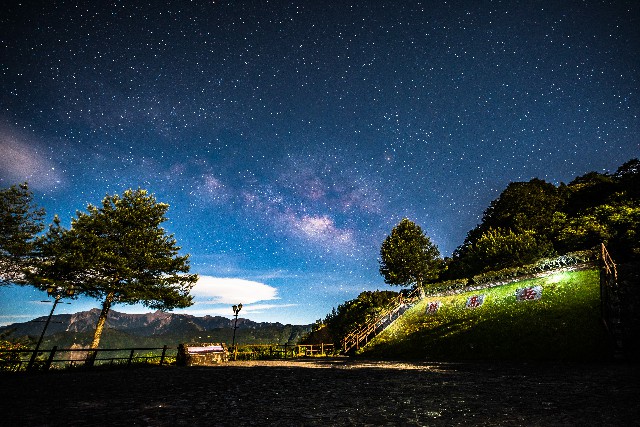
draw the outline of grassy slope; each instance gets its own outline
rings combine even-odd
[[[439,360],[536,360],[543,359],[566,360],[600,360],[609,357],[609,341],[600,320],[599,273],[596,269],[574,272],[559,273],[548,277],[521,281],[495,288],[446,297],[424,299],[373,340],[359,353],[365,356],[391,358]],[[543,286],[542,299],[535,301],[515,301],[515,289],[537,285]],[[465,309],[466,297],[477,294],[486,294],[484,305],[474,309]],[[436,300],[442,301],[442,306],[436,315],[426,315],[427,303]]]

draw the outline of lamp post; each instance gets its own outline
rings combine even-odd
[[[48,317],[46,321],[42,332],[34,350],[32,354],[29,362],[27,366],[27,370],[31,370],[34,364],[38,351],[55,309],[57,305],[60,301],[63,295],[68,296],[73,296],[74,292],[73,286],[66,288],[51,286],[47,288],[47,293],[49,297],[54,296],[54,301],[53,306]],[[50,302],[48,301],[42,301],[45,302]]]
[[[232,346],[234,350],[234,361],[236,357],[236,355],[235,338],[237,326],[238,315],[240,311],[242,308],[242,304],[237,304],[239,305],[233,305],[232,307],[235,317],[233,332]]]

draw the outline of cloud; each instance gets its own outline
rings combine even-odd
[[[28,181],[32,188],[41,189],[47,189],[54,188],[62,183],[63,179],[62,173],[55,168],[55,164],[48,159],[42,153],[38,143],[34,141],[20,132],[4,124],[0,123],[0,151],[2,154],[0,157],[0,178],[5,179],[13,183]]]
[[[0,315],[0,327],[5,326],[16,323],[20,323],[33,319],[38,316],[30,315],[23,315],[18,314],[14,315]]]
[[[209,276],[201,276],[191,292],[194,297],[195,304],[250,304],[262,301],[276,300],[279,299],[277,289],[262,283],[238,278],[220,278]]]
[[[232,317],[233,313],[231,307],[228,305],[211,307],[207,306],[206,308],[202,305],[196,305],[186,309],[174,310],[177,312],[189,314],[195,316],[215,316]],[[297,304],[244,304],[239,315],[241,317],[245,317],[257,314],[264,314],[270,311],[285,308],[296,307]]]

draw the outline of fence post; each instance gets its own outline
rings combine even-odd
[[[167,345],[164,345],[159,364],[161,367],[163,364],[167,349]]]
[[[85,362],[85,366],[89,367],[93,367],[96,359],[97,357],[98,349],[94,349],[88,353]]]
[[[54,358],[54,356],[57,350],[57,346],[53,346],[53,348],[52,348],[48,359],[44,367],[44,371],[48,371]]]
[[[134,355],[134,349],[131,349],[128,361],[127,366],[130,366],[132,362],[132,359]]]

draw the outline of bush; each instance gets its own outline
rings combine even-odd
[[[19,370],[22,363],[22,359],[20,350],[30,351],[28,347],[22,343],[18,342],[13,342],[5,340],[0,340],[0,371],[15,371]]]
[[[579,264],[592,263],[598,260],[599,251],[595,248],[590,250],[574,252],[556,257],[548,258],[542,258],[534,263],[518,267],[505,268],[500,270],[487,272],[475,275],[468,279],[464,279],[450,280],[433,284],[426,289],[427,294],[448,293],[465,290],[474,285],[485,285],[491,283],[509,281],[547,271],[579,265]]]

